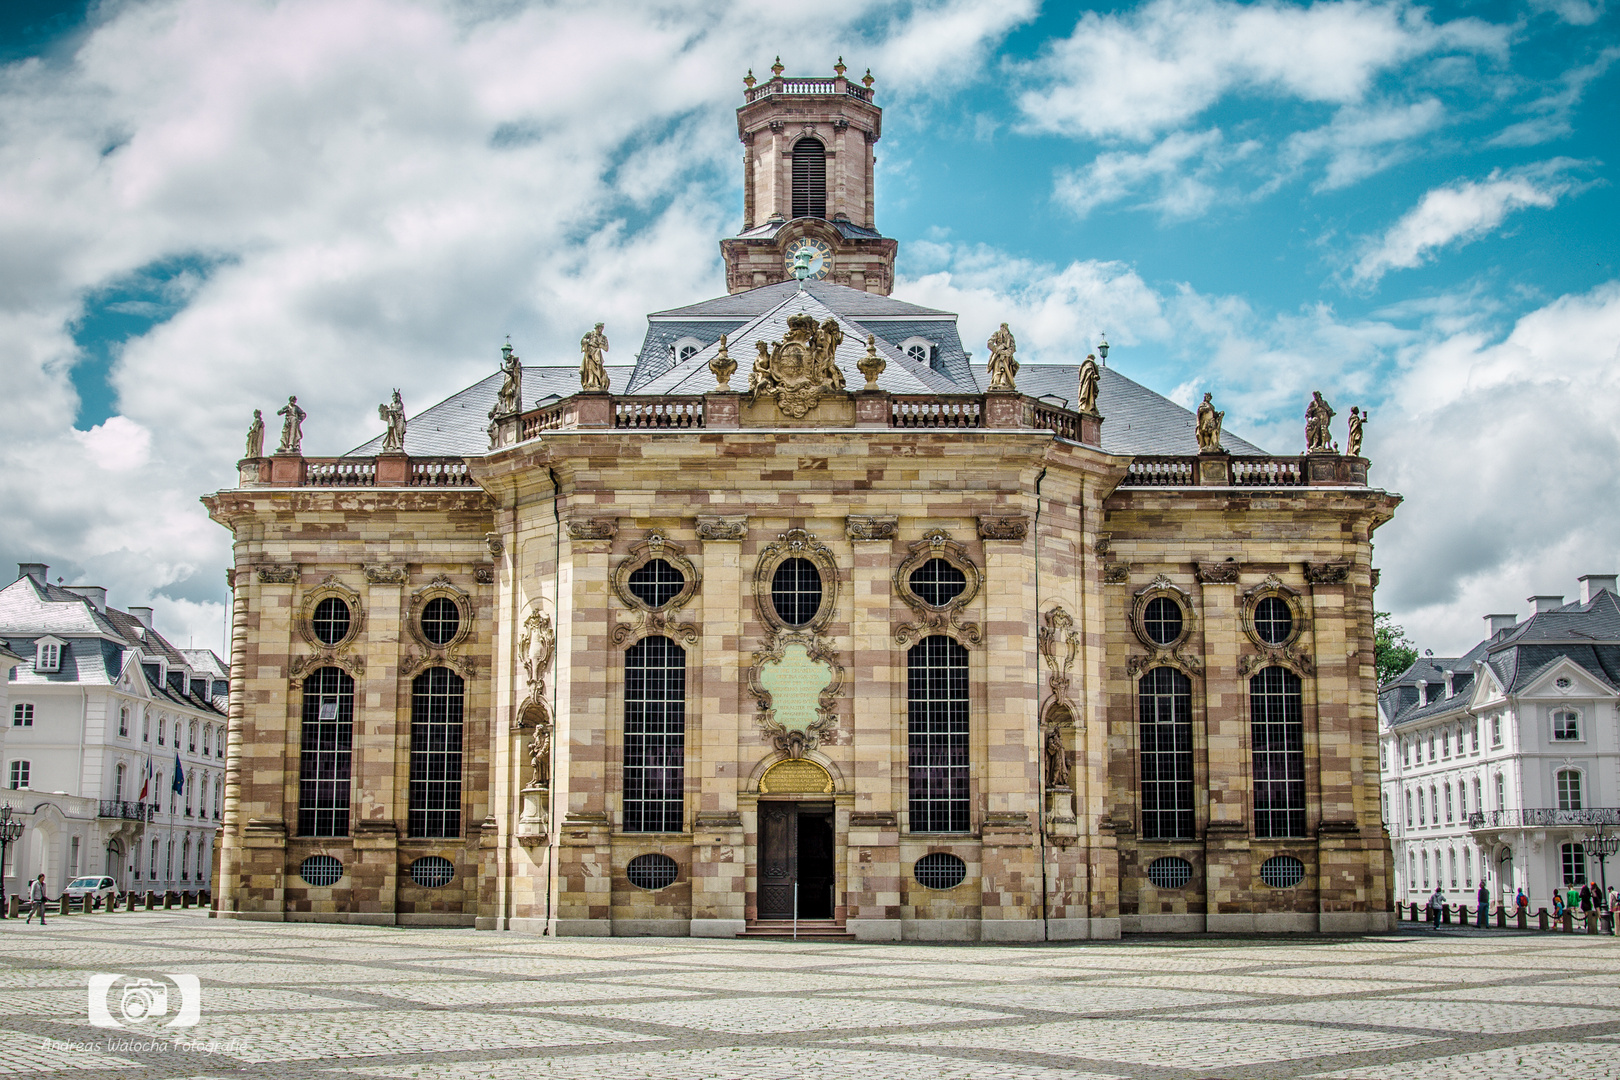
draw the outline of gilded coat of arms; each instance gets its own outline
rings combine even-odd
[[[801,418],[815,407],[824,393],[845,390],[844,376],[833,360],[843,335],[835,320],[829,319],[818,327],[813,317],[801,313],[789,316],[787,337],[773,346],[757,341],[758,354],[750,377],[749,392],[752,398],[774,397],[781,412],[792,418]]]

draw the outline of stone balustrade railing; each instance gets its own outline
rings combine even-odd
[[[238,463],[240,486],[244,488],[267,487],[352,488],[400,487],[405,488],[452,488],[476,486],[470,477],[465,458],[448,456],[414,457],[401,454],[387,454],[370,457],[315,458],[278,454],[268,457],[244,459]]]
[[[977,396],[948,397],[940,396],[892,395],[890,399],[890,426],[898,428],[977,428],[983,426],[982,398]]]
[[[777,77],[747,89],[745,93],[745,102],[750,103],[778,94],[797,95],[820,95],[843,94],[868,102],[872,102],[872,89],[842,78],[783,78]]]
[[[1471,813],[1466,821],[1470,829],[1485,829],[1566,827],[1575,828],[1602,825],[1620,825],[1620,808],[1590,808],[1574,810],[1550,808],[1523,808]]]
[[[1201,453],[1189,456],[1140,455],[1132,459],[1120,487],[1135,488],[1210,486],[1280,488],[1366,486],[1368,462],[1364,459],[1328,453],[1307,454],[1296,456],[1240,456]]]

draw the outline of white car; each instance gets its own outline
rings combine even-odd
[[[96,899],[91,902],[99,901],[102,907],[117,900],[120,893],[113,878],[105,876],[88,876],[73,879],[64,889],[62,895],[76,903],[81,901],[88,896]]]

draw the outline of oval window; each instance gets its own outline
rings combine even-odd
[[[1144,611],[1143,628],[1149,639],[1158,645],[1167,646],[1173,643],[1180,637],[1183,626],[1183,617],[1181,608],[1176,602],[1168,597],[1160,596],[1149,601]]]
[[[1149,880],[1155,887],[1163,889],[1180,889],[1190,881],[1192,874],[1192,866],[1187,860],[1177,857],[1161,857],[1153,861],[1148,867],[1147,873]]]
[[[631,884],[639,888],[651,891],[667,887],[678,878],[679,868],[674,859],[662,854],[646,854],[632,858],[627,867],[627,877]]]
[[[316,606],[312,621],[312,629],[317,639],[322,643],[328,645],[336,645],[347,636],[351,623],[351,615],[348,603],[337,597],[328,597],[321,600]]]
[[[930,889],[943,890],[953,888],[964,880],[966,873],[966,866],[963,860],[951,853],[931,853],[918,860],[914,867],[914,877],[920,885]]]
[[[1261,599],[1255,607],[1254,622],[1256,633],[1263,642],[1269,645],[1281,645],[1289,639],[1293,630],[1292,615],[1287,604],[1281,598],[1269,596]]]
[[[1305,867],[1301,861],[1291,856],[1274,856],[1263,863],[1261,869],[1261,879],[1267,885],[1274,888],[1291,888],[1299,884],[1304,879]]]
[[[443,646],[453,640],[459,630],[461,618],[459,609],[453,601],[445,597],[436,597],[428,602],[423,611],[421,623],[424,636],[432,645]]]
[[[651,608],[660,608],[676,597],[684,587],[685,579],[681,571],[664,559],[654,558],[636,569],[627,577],[627,586],[632,595]]]
[[[301,878],[310,886],[325,887],[333,885],[343,876],[343,864],[336,858],[324,854],[307,857],[300,865],[299,872]]]
[[[409,876],[416,885],[426,888],[438,888],[447,884],[455,877],[455,867],[449,860],[436,856],[426,856],[416,860],[409,866]]]
[[[934,558],[927,561],[910,576],[909,583],[913,592],[926,603],[934,607],[943,607],[965,591],[967,583],[966,575],[958,568],[942,558]]]
[[[819,571],[813,563],[803,558],[790,558],[780,564],[773,575],[771,587],[772,604],[777,614],[787,625],[797,627],[809,624],[815,617],[821,605],[822,595],[822,583]]]

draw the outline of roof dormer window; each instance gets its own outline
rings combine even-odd
[[[50,637],[40,639],[36,644],[35,671],[42,673],[54,673],[60,671],[62,641]]]

